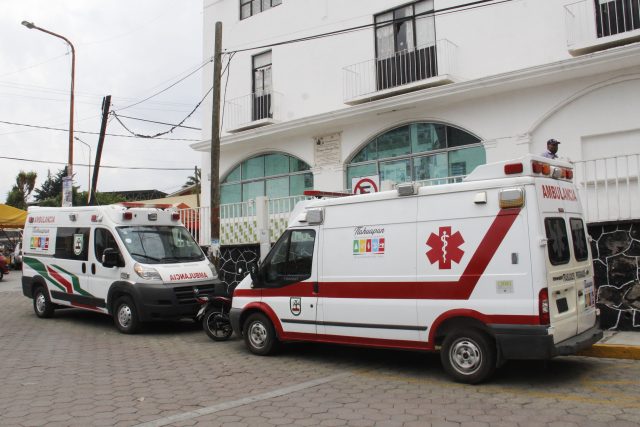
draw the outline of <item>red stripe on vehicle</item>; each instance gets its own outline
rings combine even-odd
[[[285,332],[280,336],[282,341],[303,341],[327,343],[342,344],[367,347],[386,348],[414,350],[433,350],[434,346],[426,342],[403,340],[397,340],[359,337],[349,336],[318,334],[291,332]]]
[[[290,296],[332,298],[400,299],[429,299],[468,300],[481,277],[518,216],[520,209],[503,209],[498,213],[459,279],[455,281],[386,282],[319,282],[319,294],[314,293],[312,282],[301,282],[277,288],[244,289],[235,291],[234,295],[248,297],[286,297]]]
[[[70,302],[71,306],[79,308],[87,309],[96,311],[101,312],[102,312],[99,308],[95,306],[89,305],[74,302]]]
[[[68,281],[56,271],[51,268],[48,266],[46,266],[48,272],[51,277],[53,278],[66,288],[67,293],[71,294],[73,293],[73,289],[72,284]]]

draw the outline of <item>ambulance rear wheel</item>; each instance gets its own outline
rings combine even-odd
[[[478,330],[469,330],[465,331],[453,331],[445,337],[440,354],[442,364],[445,370],[455,381],[470,384],[477,384],[487,379],[493,374],[496,364],[496,353],[495,346],[488,335]]]
[[[259,355],[267,355],[273,353],[278,347],[279,343],[273,325],[263,313],[254,313],[245,321],[243,328],[243,334],[246,346],[253,353]]]
[[[54,310],[54,304],[50,301],[48,293],[42,286],[38,286],[33,293],[33,306],[35,314],[40,318],[49,318],[53,316]]]
[[[115,302],[115,309],[113,313],[114,322],[119,331],[126,334],[133,334],[137,332],[139,328],[139,322],[136,308],[132,299],[128,296],[122,296]]]

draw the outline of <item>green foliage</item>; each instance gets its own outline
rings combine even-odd
[[[27,200],[34,188],[37,176],[37,172],[28,172],[20,171],[16,178],[16,183],[12,188],[8,194],[6,204],[20,209],[27,210]]]
[[[201,175],[201,171],[202,170],[195,166],[195,170],[194,175],[188,177],[186,182],[182,187],[183,189],[189,187],[194,186],[193,190],[192,190],[191,194],[199,194],[200,192]]]
[[[40,188],[34,191],[34,200],[41,206],[60,206],[60,202],[56,205],[50,205],[51,200],[58,198],[58,202],[61,200],[62,186],[62,180],[66,175],[65,169],[63,168],[56,173],[53,177],[50,171],[48,171],[46,180],[41,184]]]

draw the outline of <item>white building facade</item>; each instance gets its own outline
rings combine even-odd
[[[410,180],[433,184],[459,179],[479,164],[545,151],[547,139],[561,140],[559,155],[575,163],[575,174],[591,225],[603,225],[592,245],[596,271],[602,270],[601,291],[610,285],[618,296],[638,281],[639,266],[634,254],[627,261],[629,274],[617,279],[606,274],[615,267],[607,264],[628,248],[640,248],[640,6],[640,0],[497,0],[491,1],[431,0],[203,0],[204,59],[213,57],[215,21],[223,22],[222,130],[220,162],[221,201],[223,208],[248,203],[260,196],[281,200],[293,200],[305,190],[352,191],[355,182],[364,177],[377,178],[377,185],[383,187]],[[210,206],[210,158],[211,100],[203,124],[203,142],[191,146],[202,153],[202,206]],[[234,224],[243,231],[221,243],[256,243],[256,221],[245,219]],[[634,328],[640,325],[636,310],[621,312],[618,300],[612,316],[626,314]],[[252,215],[243,207],[220,214],[225,218]],[[203,79],[203,94],[213,86],[213,76],[208,70]],[[607,236],[623,242],[615,254]],[[274,209],[274,214],[287,213],[290,207]],[[278,229],[271,231],[270,241],[278,238]],[[208,243],[204,228],[201,243]],[[286,225],[286,214],[278,224]]]
[[[283,197],[296,195],[307,189],[334,191],[351,189],[354,177],[379,176],[380,182],[426,181],[467,174],[478,164],[544,151],[547,138],[561,140],[559,154],[585,167],[584,176],[592,172],[581,162],[640,153],[640,60],[638,0],[586,0],[570,3],[565,0],[524,0],[481,2],[426,0],[411,2],[392,0],[204,0],[204,58],[213,56],[215,21],[223,22],[222,130],[220,176],[222,204],[246,201],[258,196]],[[204,114],[204,142],[192,146],[202,153],[203,176],[210,174],[210,114]],[[624,204],[623,217],[633,217],[638,206]],[[208,179],[203,181],[203,207],[209,204]],[[203,92],[212,87],[212,74],[205,74]],[[338,33],[288,44],[292,40],[334,32]],[[599,220],[616,220],[616,213],[605,212]],[[630,166],[627,175],[638,171]]]

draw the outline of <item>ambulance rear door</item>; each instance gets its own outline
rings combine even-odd
[[[542,241],[546,243],[542,248],[546,251],[546,273],[550,310],[550,323],[553,328],[554,342],[558,343],[574,336],[580,332],[579,323],[584,307],[579,306],[581,300],[583,306],[585,269],[588,269],[588,251],[584,237],[579,235],[578,228],[585,229],[579,214],[581,209],[576,190],[572,183],[560,180],[543,178],[536,181],[536,185],[542,225],[541,229],[544,234]],[[574,251],[576,247],[581,248],[577,259]]]

